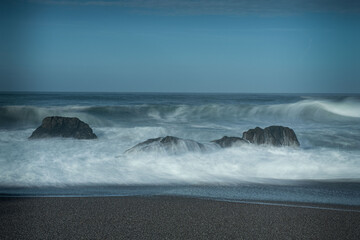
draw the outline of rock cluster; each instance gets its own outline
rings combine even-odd
[[[287,127],[279,126],[270,126],[263,129],[259,127],[254,128],[244,132],[242,138],[238,137],[229,137],[225,136],[220,139],[212,141],[212,142],[216,143],[223,148],[230,147],[234,145],[240,145],[249,143],[258,145],[262,145],[262,144],[279,147],[280,146],[301,146],[296,136],[295,132],[291,129]]]
[[[210,142],[221,148],[226,148],[252,144],[258,145],[281,146],[292,146],[296,147],[300,145],[295,133],[293,130],[287,127],[279,126],[270,126],[263,129],[259,127],[243,132],[243,137],[231,137],[225,136],[219,139]],[[43,119],[42,123],[32,134],[28,139],[35,139],[53,137],[60,137],[82,139],[96,139],[97,137],[93,132],[89,125],[75,117],[71,118],[69,117],[51,116]],[[124,153],[145,152],[163,152],[172,154],[176,154],[186,152],[202,152],[206,151],[207,145],[191,140],[178,138],[173,136],[165,136],[167,137],[152,138],[140,143],[129,149]]]
[[[70,117],[50,116],[52,117],[47,117],[43,119],[42,123],[32,134],[28,139],[36,139],[54,137],[74,138],[79,139],[96,139],[97,137],[93,132],[89,125],[75,117],[71,118]]]
[[[257,127],[255,129],[251,129],[243,133],[243,137],[231,137],[225,136],[219,139],[210,142],[221,148],[233,147],[251,144],[260,145],[266,145],[279,147],[282,146],[292,146],[296,147],[300,145],[295,133],[293,130],[287,127],[279,126],[271,126],[264,129]],[[174,154],[185,152],[200,152],[206,150],[206,146],[205,145],[192,140],[187,140],[171,136],[161,137],[147,140],[136,145],[125,152],[125,153],[142,152],[164,152]]]

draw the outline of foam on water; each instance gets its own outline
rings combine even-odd
[[[0,96],[0,186],[49,186],[112,184],[118,185],[145,184],[232,184],[243,182],[270,182],[275,179],[287,180],[328,179],[359,179],[360,165],[360,97],[315,97],[244,95],[171,95],[91,94],[35,95]],[[224,136],[242,136],[242,132],[257,126],[264,127],[271,125],[284,125],[294,129],[301,144],[301,148],[277,148],[257,146],[243,146],[239,148],[220,149],[209,142]],[[43,118],[52,115],[77,117],[90,124],[99,140],[49,139],[31,141],[27,139]],[[206,146],[207,151],[190,153],[175,145],[176,154],[166,154],[155,150],[150,153],[122,154],[128,149],[139,143],[151,138],[163,137],[168,135],[198,141]]]
[[[281,148],[254,146],[243,146],[239,148],[221,149],[216,148],[206,153],[185,153],[174,155],[168,155],[162,152],[130,154],[122,154],[127,149],[142,139],[164,132],[163,128],[156,128],[117,129],[111,128],[95,129],[107,137],[98,140],[84,141],[69,139],[55,139],[35,140],[31,141],[26,139],[30,134],[31,130],[12,131],[2,132],[0,141],[1,149],[7,149],[0,152],[0,163],[1,167],[0,182],[2,186],[57,186],[87,184],[118,184],[122,185],[141,184],[233,184],[243,182],[265,182],[272,179],[294,180],[309,179],[340,179],[349,178],[358,179],[360,170],[359,151],[349,151],[327,148],[304,149],[300,148]],[[142,135],[136,135],[141,131]]]

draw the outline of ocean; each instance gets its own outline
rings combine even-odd
[[[8,93],[2,92],[0,98],[0,196],[133,196],[174,195],[216,199],[230,201],[281,201],[360,205],[360,95],[322,94],[269,94],[167,93]],[[263,128],[272,125],[288,126],[294,130],[300,143],[300,147],[243,146],[224,149],[216,148],[209,142],[225,136],[242,136],[243,132],[258,126]],[[76,117],[89,124],[97,136],[98,140],[82,140],[57,138],[34,140],[27,139],[46,116],[57,116]],[[172,136],[199,141],[210,149],[206,152],[185,152],[178,154],[168,154],[161,152],[123,154],[126,150],[147,139]]]

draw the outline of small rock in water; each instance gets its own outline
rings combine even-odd
[[[238,137],[231,137],[225,136],[220,139],[215,140],[211,141],[217,144],[222,148],[226,148],[236,146],[240,146],[244,144],[248,144],[250,142],[242,138]]]
[[[50,116],[52,117],[47,117],[43,119],[42,123],[32,134],[28,139],[37,139],[53,137],[63,137],[67,138],[86,139],[96,139],[97,137],[93,132],[89,125],[75,117],[71,118],[70,117]]]
[[[274,146],[300,146],[300,144],[296,136],[295,132],[291,129],[287,127],[279,126],[271,126],[264,129],[257,127],[255,129],[251,129],[243,133],[243,139],[245,139],[252,143],[260,145],[261,144],[266,144]]]
[[[166,153],[169,154],[179,154],[189,152],[202,152],[206,150],[204,145],[195,141],[191,140],[183,139],[171,136],[165,136],[167,137],[162,137],[150,139],[140,143],[129,149],[124,152],[127,153],[150,152]]]

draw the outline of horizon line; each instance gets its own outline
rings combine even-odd
[[[0,91],[0,94],[13,93],[34,93],[45,94],[50,93],[50,94],[73,93],[88,93],[97,94],[95,93],[104,94],[175,94],[230,94],[267,94],[271,95],[282,94],[287,94],[291,95],[300,94],[328,94],[332,95],[336,94],[351,95],[360,95],[360,92],[213,92],[187,91],[183,92],[179,91],[21,91],[15,90],[17,91]]]

